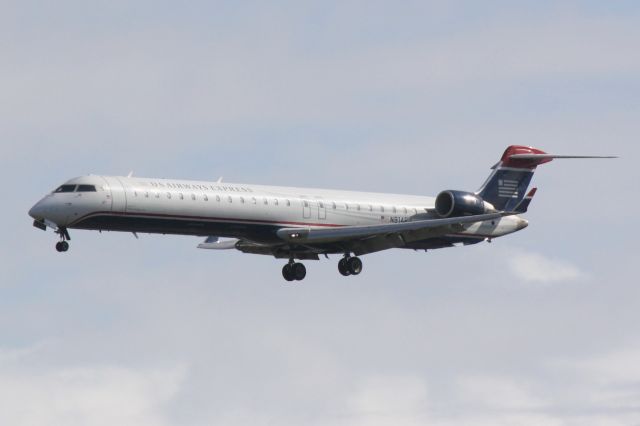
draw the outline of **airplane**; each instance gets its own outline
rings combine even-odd
[[[70,229],[131,232],[138,238],[138,233],[187,235],[207,237],[197,248],[215,250],[237,250],[244,253],[266,255],[288,260],[281,271],[286,281],[302,281],[306,275],[306,267],[298,260],[318,260],[321,255],[337,254],[342,256],[338,263],[338,271],[344,276],[355,276],[362,272],[363,264],[359,256],[393,248],[427,250],[476,244],[519,231],[528,226],[528,221],[521,217],[528,209],[537,188],[527,191],[537,166],[556,159],[573,158],[617,158],[612,156],[552,155],[533,147],[513,145],[507,148],[483,185],[476,192],[445,190],[433,197],[229,183],[152,178],[90,175],[71,179],[37,202],[29,211],[34,227],[44,230],[51,227],[59,237],[56,250],[63,253],[69,249]]]

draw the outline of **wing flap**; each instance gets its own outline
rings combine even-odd
[[[239,241],[240,240],[236,239],[221,240],[217,237],[212,236],[207,238],[204,242],[198,245],[198,248],[202,249],[219,250],[226,250],[235,249]]]

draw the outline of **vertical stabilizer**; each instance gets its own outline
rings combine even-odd
[[[513,211],[523,200],[536,168],[540,164],[550,161],[550,159],[542,159],[538,161],[532,161],[514,160],[509,157],[515,154],[545,154],[541,150],[529,147],[519,146],[510,146],[505,151],[500,161],[493,167],[493,171],[483,186],[476,192],[484,200],[492,204],[496,209],[506,211]]]

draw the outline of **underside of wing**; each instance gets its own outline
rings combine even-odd
[[[277,231],[277,236],[287,242],[303,244],[327,243],[369,238],[379,236],[397,235],[406,237],[413,234],[419,238],[426,232],[430,234],[445,233],[455,230],[461,230],[467,224],[497,219],[509,213],[492,213],[488,214],[450,218],[427,219],[398,223],[392,223],[379,225],[347,226],[336,228],[284,228]]]
[[[333,228],[282,228],[276,232],[280,242],[262,242],[234,239],[220,240],[215,237],[210,237],[197,247],[204,249],[222,250],[235,249],[245,253],[271,255],[277,258],[318,259],[319,255],[326,254],[351,252],[357,255],[362,255],[392,248],[433,248],[456,245],[448,240],[447,235],[463,232],[472,224],[492,221],[515,213],[497,212],[488,214],[448,218],[422,218],[407,222]],[[462,244],[471,244],[483,240],[483,238],[460,237]],[[426,239],[434,244],[425,244]]]
[[[394,223],[378,225],[350,226],[329,229],[307,228],[284,228],[276,232],[280,238],[292,246],[305,247],[309,249],[323,249],[327,252],[334,252],[338,253],[346,251],[361,255],[391,248],[410,247],[412,243],[441,237],[451,233],[458,233],[464,231],[467,226],[474,223],[489,221],[511,214],[505,212],[452,218],[424,219],[401,223]]]

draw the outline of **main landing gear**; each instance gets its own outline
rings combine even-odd
[[[344,276],[358,275],[362,272],[363,264],[359,257],[353,257],[347,254],[338,262],[338,271]],[[285,280],[290,282],[293,281],[302,281],[306,276],[306,267],[301,263],[296,262],[291,258],[288,263],[282,268],[282,274]]]
[[[56,245],[55,247],[58,252],[64,252],[68,251],[69,247],[69,245],[68,241],[71,239],[69,234],[66,228],[60,228],[55,232],[60,235],[60,240]]]
[[[282,272],[284,279],[288,281],[300,281],[304,279],[306,275],[306,267],[301,263],[297,263],[292,259],[283,267]]]
[[[357,257],[352,257],[347,254],[339,261],[338,265],[338,269],[340,273],[344,276],[357,275],[362,272],[363,265],[361,260]]]

